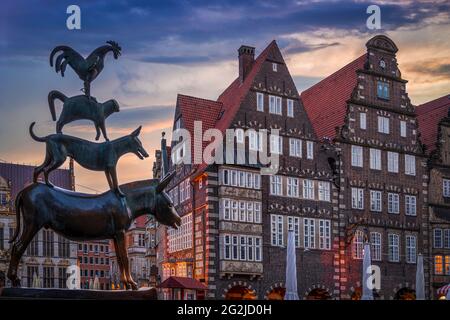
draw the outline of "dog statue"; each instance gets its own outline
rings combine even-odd
[[[100,129],[106,141],[109,141],[106,131],[105,124],[105,119],[115,112],[119,112],[120,110],[119,105],[115,99],[109,100],[103,103],[99,103],[94,97],[89,98],[85,95],[74,96],[69,98],[59,91],[53,90],[48,95],[48,102],[53,121],[56,121],[55,99],[60,99],[63,103],[63,109],[56,125],[56,133],[62,133],[62,129],[64,125],[73,121],[85,119],[93,121],[96,129],[96,134],[95,141],[100,139]]]
[[[29,132],[32,138],[36,141],[46,143],[46,156],[44,162],[39,166],[35,168],[33,176],[33,182],[37,182],[39,176],[43,171],[46,184],[52,186],[48,178],[50,173],[62,165],[69,156],[84,168],[96,171],[104,171],[109,185],[112,190],[116,191],[118,195],[124,197],[123,192],[119,189],[116,168],[117,162],[122,155],[129,153],[134,153],[141,159],[149,156],[138,137],[140,133],[141,126],[129,135],[114,140],[101,143],[95,143],[75,137],[59,133],[49,135],[45,137],[39,137],[34,134],[33,129],[35,122],[30,125]]]

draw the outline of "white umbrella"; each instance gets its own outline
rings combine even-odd
[[[96,290],[100,290],[100,284],[98,276],[95,276],[93,284],[93,289]]]
[[[287,300],[299,300],[297,288],[297,274],[296,257],[295,238],[293,230],[289,230],[288,235],[287,247],[286,270],[286,291],[284,299]]]
[[[374,300],[372,286],[368,283],[370,279],[369,278],[372,273],[371,262],[370,244],[367,241],[364,246],[363,255],[363,267],[362,274],[363,272],[362,281],[362,295],[361,300]]]
[[[425,300],[425,294],[424,273],[423,258],[422,254],[418,254],[417,259],[416,281],[416,300]]]
[[[36,274],[37,273],[33,273],[32,288],[37,288],[38,286],[38,278]]]
[[[90,290],[94,289],[94,284],[92,279],[90,279],[89,282],[89,289],[92,289]]]

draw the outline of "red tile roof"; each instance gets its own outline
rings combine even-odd
[[[238,111],[242,101],[250,89],[255,77],[258,73],[269,54],[273,50],[279,50],[275,40],[273,40],[262,52],[255,60],[251,70],[245,78],[242,84],[238,76],[223,93],[219,96],[218,101],[223,104],[223,114],[220,119],[216,124],[216,128],[220,129],[223,133],[228,128],[229,128],[235,116]]]
[[[241,84],[238,76],[223,93],[219,96],[217,101],[210,100],[182,95],[178,95],[177,103],[180,108],[183,120],[184,127],[190,132],[193,138],[194,120],[198,120],[203,121],[203,132],[210,128],[217,128],[223,132],[230,127],[231,123],[239,109],[242,101],[250,89],[255,77],[260,70],[263,63],[267,58],[269,54],[272,50],[279,50],[276,41],[272,41],[255,60],[251,70]],[[196,173],[201,173],[207,166],[204,162],[197,167]],[[207,146],[209,142],[203,142],[203,149]],[[191,154],[193,155],[193,149]]]
[[[367,58],[367,53],[363,55],[308,89],[302,92],[300,96],[305,109],[319,139],[326,138],[334,138],[336,133],[335,128],[343,125],[347,107],[347,100],[349,100],[354,89],[357,83],[357,76],[356,71],[363,68]]]
[[[0,177],[2,177],[11,183],[11,196],[14,200],[17,194],[17,193],[33,180],[33,176],[34,166],[11,163],[5,163],[0,163]],[[54,184],[60,187],[71,190],[72,189],[71,182],[71,177],[69,169],[58,169],[50,173],[50,181]]]
[[[450,95],[446,95],[439,98],[428,102],[423,104],[416,107],[417,118],[418,120],[419,130],[421,134],[421,139],[422,143],[426,145],[427,149],[427,153],[429,153],[436,149],[436,145],[438,132],[438,124],[442,118],[447,117],[450,106]]]
[[[204,284],[199,281],[195,279],[186,277],[182,277],[170,276],[170,277],[163,281],[158,287],[163,288],[179,288],[186,289],[203,290],[207,290],[207,288]]]
[[[194,139],[202,138],[194,136],[194,121],[201,121],[202,127],[202,137],[207,129],[214,128],[216,122],[219,114],[222,108],[222,103],[216,101],[178,94],[177,99],[177,105],[180,110],[184,128],[189,131],[192,140],[191,143],[191,161],[194,162],[194,145],[201,142]],[[201,141],[202,145],[202,155],[204,148],[208,145],[209,141]]]

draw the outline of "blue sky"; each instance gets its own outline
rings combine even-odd
[[[31,140],[27,133],[28,123],[37,121],[37,132],[42,135],[55,131],[46,100],[49,90],[57,89],[69,96],[79,94],[82,83],[72,70],[67,70],[64,79],[49,66],[48,55],[55,45],[66,44],[85,55],[108,40],[115,40],[121,45],[123,54],[117,61],[110,55],[106,57],[104,72],[92,83],[91,92],[99,100],[118,99],[122,111],[108,120],[110,136],[114,138],[130,132],[142,123],[144,144],[151,155],[159,143],[160,131],[170,128],[177,92],[213,99],[237,76],[237,48],[242,44],[255,45],[258,54],[273,39],[277,40],[299,90],[303,90],[344,65],[364,52],[364,43],[376,33],[385,33],[395,41],[400,49],[398,56],[403,76],[409,80],[409,93],[413,103],[420,103],[450,93],[450,31],[450,1],[286,1],[16,1],[2,1],[0,16],[0,69],[3,79],[0,85],[0,160],[38,164],[43,159],[43,146]],[[128,155],[119,165],[119,175],[122,182],[151,176],[152,158],[142,161]],[[369,4],[379,4],[381,11],[382,30],[368,30],[365,23],[367,18],[366,9]],[[66,7],[75,3],[81,7],[81,30],[67,30],[66,25]],[[105,190],[104,178],[77,168],[78,183]],[[90,139],[94,136],[92,125],[82,122],[67,126],[66,132]]]

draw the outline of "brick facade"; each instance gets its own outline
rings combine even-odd
[[[194,277],[208,286],[207,299],[281,299],[284,294],[287,229],[298,228],[297,239],[298,294],[301,299],[359,299],[361,294],[362,249],[365,242],[371,243],[372,263],[380,268],[381,286],[373,292],[376,299],[409,299],[415,296],[416,259],[419,254],[424,255],[425,295],[433,299],[435,288],[450,280],[445,275],[447,248],[433,248],[432,243],[433,225],[444,230],[448,229],[448,218],[443,219],[442,209],[436,214],[436,208],[447,208],[447,199],[436,191],[450,173],[445,162],[430,161],[421,139],[416,107],[411,104],[396,58],[398,49],[392,40],[384,36],[377,36],[367,41],[367,51],[357,59],[299,95],[278,47],[274,41],[254,60],[254,47],[242,46],[239,50],[239,77],[214,101],[178,95],[173,128],[187,129],[193,135],[194,120],[203,121],[203,131],[214,127],[224,133],[226,129],[269,130],[279,129],[283,141],[277,177],[261,175],[259,185],[240,183],[240,177],[256,177],[261,167],[249,164],[250,134],[234,144],[245,143],[246,163],[176,165],[177,176],[167,189],[172,198],[176,197],[177,208],[181,216],[192,215],[192,245],[168,252],[171,236],[165,236],[163,265],[170,269],[164,276],[177,275],[177,264],[188,264],[192,271],[182,276]],[[444,274],[436,277],[432,261],[436,255],[442,255]],[[249,204],[255,208],[260,206],[261,220],[248,220]],[[190,181],[190,195],[179,200],[180,186]],[[301,151],[291,152],[291,138],[301,142]],[[262,255],[260,259],[240,249],[255,246],[252,252]],[[443,137],[450,128],[443,120],[440,131]],[[240,218],[241,206],[247,215],[247,220]],[[328,185],[327,198],[323,199],[324,185]],[[171,146],[173,151],[183,143],[178,141]],[[293,117],[287,109],[292,100]],[[298,182],[298,191],[293,191],[294,180]],[[281,111],[277,107],[277,100],[281,101]]]

